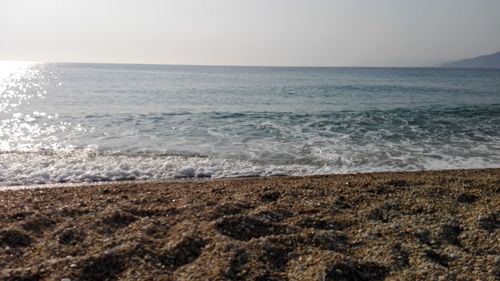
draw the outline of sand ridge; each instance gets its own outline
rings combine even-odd
[[[0,192],[0,280],[135,280],[500,280],[500,169],[479,170],[388,173],[302,177],[278,177],[232,180],[216,180],[196,182],[135,183],[42,189],[30,189]]]

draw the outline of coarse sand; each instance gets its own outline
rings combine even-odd
[[[441,171],[295,177],[277,177],[176,182],[122,183],[88,186],[9,190],[0,192],[0,280],[319,280],[500,280],[500,169]]]

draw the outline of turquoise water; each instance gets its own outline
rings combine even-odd
[[[139,179],[146,180],[174,178],[290,175],[467,168],[500,167],[500,70],[369,68],[289,68],[84,64],[40,64],[0,62],[0,185],[18,185],[67,182],[84,182]]]

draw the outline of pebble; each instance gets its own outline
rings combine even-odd
[[[213,262],[224,273],[229,261],[234,259],[239,270],[234,272],[236,278],[244,278],[263,273],[278,276],[289,274],[294,280],[307,280],[325,278],[339,270],[346,274],[386,275],[390,278],[433,280],[452,280],[460,278],[471,280],[496,280],[487,278],[495,275],[500,264],[500,255],[488,250],[498,244],[499,238],[493,233],[491,237],[477,225],[475,212],[484,211],[495,206],[491,200],[464,211],[455,209],[455,190],[450,191],[451,195],[442,194],[443,200],[434,197],[434,189],[424,185],[415,191],[413,199],[403,190],[389,194],[363,193],[365,188],[354,182],[350,183],[353,188],[341,188],[346,181],[335,180],[332,190],[340,193],[316,192],[301,189],[300,184],[290,183],[291,188],[280,191],[287,195],[272,204],[262,204],[259,199],[260,190],[250,185],[245,188],[259,190],[252,195],[245,189],[237,187],[233,191],[206,198],[215,204],[206,206],[209,211],[226,202],[245,202],[244,206],[222,215],[258,219],[262,216],[268,217],[262,233],[248,241],[239,240],[237,234],[261,230],[259,226],[246,219],[236,220],[237,224],[226,227],[233,232],[212,231],[206,234],[197,228],[213,230],[212,217],[210,213],[199,212],[197,202],[205,200],[205,189],[184,191],[187,195],[174,200],[175,206],[152,206],[151,212],[165,215],[139,217],[149,222],[118,227],[110,236],[98,236],[95,247],[101,258],[104,251],[124,258],[127,265],[129,258],[135,259],[139,255],[145,258],[137,264],[133,263],[134,273],[125,268],[122,277],[129,280],[148,270],[153,265],[159,271],[170,272],[172,268],[159,262],[160,255],[171,254],[173,258],[183,259],[193,250],[201,252],[202,259],[197,261],[194,253],[189,258],[191,265],[186,265],[186,274],[200,270],[200,274],[215,274],[204,279],[219,279],[205,261],[213,258]],[[68,256],[54,260],[48,260],[46,264],[48,273],[36,272],[42,276],[51,276],[59,266],[63,271],[55,273],[60,281],[72,281],[75,270],[84,265],[80,262],[89,259],[84,248],[76,257]],[[69,214],[75,217],[74,229],[82,228],[88,240],[95,229],[100,231],[101,224],[87,224],[89,213],[98,216],[109,214],[100,210],[102,201],[90,206],[82,215],[78,212]],[[170,239],[151,239],[157,249],[146,250],[131,245],[142,242],[149,227],[165,232],[169,229],[180,232],[182,239],[176,235],[167,236]],[[400,205],[399,215],[387,222],[382,223],[366,217],[373,207]],[[443,224],[452,224],[455,217],[459,218],[460,226],[471,231],[464,231],[460,237],[461,246],[448,243],[443,237]],[[140,200],[126,199],[116,203],[128,206],[137,203],[137,211],[149,210],[149,201],[139,195]],[[171,204],[170,192],[175,191],[162,188],[158,190],[160,200],[154,202]],[[310,218],[324,222],[316,227],[300,227],[301,218]],[[440,258],[426,255],[425,251],[432,251],[444,256],[449,264],[448,268],[439,264]],[[336,206],[336,201],[353,204],[346,211],[317,206]],[[56,241],[46,249],[57,249],[59,253],[66,253],[65,249],[74,245],[60,245]],[[204,248],[192,242],[191,235],[200,236],[208,245]],[[344,230],[323,230],[322,228],[335,229],[336,218],[348,225]],[[277,257],[287,262],[285,271],[279,263],[275,269],[273,261]],[[92,256],[87,264],[93,260],[96,270],[101,264],[101,260],[96,261]],[[53,254],[40,247],[40,252],[50,258]],[[19,263],[8,263],[9,268],[17,268]],[[273,234],[282,227],[286,230],[278,235]],[[304,194],[313,199],[298,200]],[[405,267],[400,266],[400,260],[405,260]],[[435,206],[435,213],[426,212]],[[127,246],[111,248],[121,243]],[[276,217],[281,218],[279,222],[271,221]],[[8,275],[2,267],[0,274]],[[9,261],[8,252],[2,255]],[[52,209],[47,209],[46,214],[52,214]],[[17,227],[19,223],[13,221],[13,227]],[[132,239],[129,245],[124,239]],[[6,246],[0,245],[0,253]],[[189,199],[192,205],[185,204]],[[454,212],[465,212],[459,215]]]

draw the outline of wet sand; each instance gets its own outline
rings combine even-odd
[[[279,177],[182,182],[124,183],[79,187],[63,187],[4,191],[0,192],[0,280],[500,280],[500,169],[320,176],[308,177]]]

